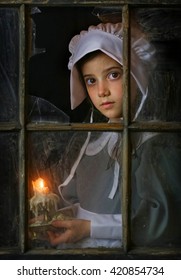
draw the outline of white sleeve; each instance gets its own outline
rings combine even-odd
[[[122,215],[120,214],[116,214],[112,215],[108,214],[94,214],[94,218],[92,219],[91,220],[91,238],[112,239],[122,239]]]
[[[76,217],[77,219],[81,219],[90,220],[91,222],[91,228],[90,237],[96,239],[116,239],[121,240],[122,238],[122,215],[120,214],[99,214],[85,210],[86,209],[81,208],[79,204],[77,204],[77,213]]]

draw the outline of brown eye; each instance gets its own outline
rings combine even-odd
[[[93,78],[88,78],[87,80],[86,78],[86,83],[87,85],[91,85],[95,84],[96,80]]]
[[[109,74],[108,77],[110,80],[113,80],[118,78],[122,75],[118,72],[113,72]]]

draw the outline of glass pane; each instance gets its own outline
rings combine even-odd
[[[121,207],[119,185],[120,157],[120,152],[121,134],[110,132],[77,132],[73,134],[69,132],[51,132],[53,133],[38,132],[29,134],[29,220],[30,246],[35,247],[41,246],[48,247],[53,247],[58,249],[75,248],[100,247],[120,247],[122,238]],[[70,233],[69,237],[69,225],[71,225]],[[53,225],[51,220],[55,220]],[[51,232],[47,236],[47,231]]]
[[[44,114],[48,120],[52,120],[52,114],[49,118],[49,112],[48,108],[51,106],[57,116],[53,121],[66,122],[83,122],[88,113],[90,105],[85,101],[75,110],[72,111],[70,107],[70,72],[68,68],[68,63],[70,54],[68,48],[69,42],[72,37],[83,29],[87,29],[88,26],[92,24],[96,24],[100,22],[96,15],[92,15],[93,7],[88,7],[84,8],[78,7],[63,7],[59,8],[49,7],[37,7],[32,9],[31,17],[32,27],[32,44],[29,62],[29,92],[30,98],[28,120],[31,121],[44,121],[45,119],[38,116],[34,110],[33,105],[38,103],[41,104],[46,102],[48,106],[43,106]],[[65,115],[62,119],[60,115]],[[37,97],[38,101],[34,102]]]
[[[0,49],[0,102],[1,106],[0,115],[0,121],[4,122],[7,121],[13,121],[17,120],[18,116],[18,88],[19,72],[18,74],[19,68],[18,64],[19,62],[19,33],[18,14],[18,10],[11,8],[12,9],[6,8],[0,8],[0,36],[1,40]]]
[[[10,133],[0,133],[0,150],[1,148],[0,157],[0,184],[1,188],[0,197],[0,223],[1,227],[0,232],[0,247],[17,246],[18,242],[19,224],[19,215],[18,211],[19,207],[18,198],[19,191],[18,178],[18,138],[16,134]]]
[[[64,112],[48,101],[42,98],[34,96],[29,96],[28,99],[29,108],[28,117],[29,121],[34,122],[54,122],[69,123],[70,119],[68,115],[64,113]]]
[[[181,81],[180,77],[181,73],[181,55],[180,51],[181,43],[181,24],[180,9],[161,9],[157,8],[153,9],[144,8],[142,9],[137,9],[132,11],[131,24],[132,47],[131,48],[131,68],[133,80],[136,81],[137,86],[136,107],[134,103],[133,108],[134,112],[132,116],[133,120],[149,120],[172,121],[181,121],[181,97],[180,93],[181,87]],[[132,90],[134,92],[134,83],[133,81]]]
[[[181,215],[181,190],[180,186],[181,182],[181,174],[180,170],[181,164],[181,134],[157,133],[146,132],[144,133],[136,133],[132,134],[133,151],[132,162],[132,240],[135,245],[162,246],[168,247],[173,246],[181,246],[181,229],[180,225]]]

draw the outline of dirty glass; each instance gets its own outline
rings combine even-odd
[[[1,185],[0,194],[0,223],[1,227],[0,234],[0,247],[7,247],[9,246],[14,247],[18,245],[19,221],[19,213],[18,209],[19,209],[18,203],[19,199],[18,197],[19,193],[19,186],[18,181],[19,183],[18,172],[18,135],[15,133],[5,132],[7,133],[0,133],[0,145],[1,149],[0,158],[0,187]]]
[[[81,132],[79,131],[74,133],[70,132],[33,132],[29,134],[29,175],[28,179],[29,191],[29,196],[28,200],[29,208],[29,242],[31,247],[38,247],[63,249],[72,248],[105,247],[120,247],[122,243],[121,214],[121,207],[119,186],[120,172],[120,152],[121,134],[113,132]],[[57,244],[51,243],[53,241],[48,238],[47,231],[52,235],[61,236],[63,237],[66,232],[66,224],[62,225],[61,221],[68,221],[72,218],[75,224],[81,220],[91,220],[91,238],[87,236],[67,243],[61,241]],[[52,220],[56,220],[57,225],[52,224]],[[81,230],[81,224],[79,226]]]
[[[132,233],[131,237],[134,245],[143,246],[162,246],[166,247],[177,246],[181,246],[181,232],[180,228],[181,210],[181,193],[180,189],[181,181],[180,171],[181,157],[181,141],[180,134],[176,132],[171,133],[158,131],[154,132],[148,130],[144,132],[136,132],[131,134],[132,146],[132,191],[131,224]],[[140,80],[141,85],[139,91],[142,99],[137,115],[136,120],[145,120],[149,122],[154,121],[176,122],[180,121],[181,115],[181,101],[180,94],[181,86],[179,77],[181,72],[180,61],[181,29],[180,10],[172,9],[139,9],[134,11],[134,15],[132,15],[132,22],[139,21],[139,27],[133,24],[132,35],[137,34],[141,34],[141,36],[135,44],[141,61],[144,60],[144,64],[140,64],[140,72],[143,69],[148,69]],[[147,53],[149,49],[153,53]]]
[[[19,72],[19,35],[18,10],[11,8],[0,8],[0,42],[1,40],[0,49],[0,102],[1,106],[0,115],[0,122],[12,121],[16,121],[18,117],[18,88],[19,84],[18,83],[19,75],[18,70]]]
[[[134,245],[143,246],[162,246],[166,247],[177,246],[181,246],[181,231],[180,227],[181,211],[181,191],[180,187],[181,181],[181,175],[180,171],[181,161],[181,135],[176,133],[160,133],[146,132],[132,134],[134,149],[132,155],[132,211],[131,215],[132,233],[132,241]]]
[[[139,79],[139,81],[141,89],[140,97],[138,99],[138,104],[142,104],[139,110],[137,119],[139,120],[176,122],[181,120],[181,97],[180,93],[181,89],[181,79],[180,81],[181,67],[180,63],[181,55],[180,51],[181,41],[181,30],[180,9],[163,8],[158,9],[158,8],[151,9],[145,8],[147,9],[137,9],[132,11],[131,18],[131,33],[132,47],[136,52],[139,58],[137,62],[137,72],[144,73]],[[135,59],[132,54],[131,59]]]
[[[18,120],[18,102],[19,72],[18,74],[19,66],[19,25],[18,10],[11,8],[4,8],[0,7],[0,42],[1,40],[0,49],[0,122],[14,122]],[[0,247],[15,247],[18,245],[19,223],[19,215],[18,210],[19,206],[18,202],[19,200],[18,196],[19,192],[18,175],[18,136],[16,132],[13,133],[9,132],[0,132],[0,172],[1,176],[0,181],[1,188],[0,195],[0,223],[1,227],[0,234]]]

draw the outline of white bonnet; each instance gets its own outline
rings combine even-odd
[[[99,50],[103,52],[115,60],[122,65],[123,64],[122,59],[123,42],[122,29],[122,23],[111,24],[113,23],[101,23],[96,26],[90,26],[87,31],[83,31],[78,35],[74,36],[70,42],[69,46],[69,50],[72,54],[69,60],[68,67],[71,72],[70,79],[71,105],[71,109],[75,109],[79,105],[82,103],[86,96],[85,88],[82,83],[79,73],[76,66],[76,63],[87,54],[94,51]],[[147,92],[147,78],[148,74],[147,65],[153,55],[155,51],[153,47],[145,38],[142,37],[137,40],[131,40],[131,73],[135,80],[144,97]]]

